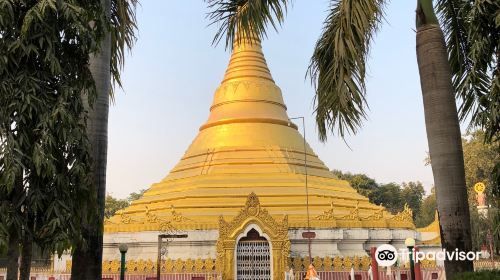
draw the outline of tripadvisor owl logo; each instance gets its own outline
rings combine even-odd
[[[395,247],[389,244],[384,244],[380,246],[376,249],[375,256],[377,263],[381,266],[391,266],[395,264],[397,260],[397,251]]]

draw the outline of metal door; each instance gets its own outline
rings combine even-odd
[[[238,241],[236,256],[237,266],[237,280],[271,280],[270,248],[268,241],[255,240]]]

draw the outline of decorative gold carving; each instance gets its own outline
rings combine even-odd
[[[192,220],[186,217],[181,213],[175,210],[172,204],[170,208],[171,210],[169,216],[160,216],[155,213],[159,209],[150,209],[150,206],[146,205],[143,209],[145,215],[136,219],[136,216],[132,216],[127,214],[122,210],[117,212],[117,216],[120,220],[116,220],[110,219],[105,221],[106,228],[113,227],[120,227],[120,224],[127,226],[124,228],[134,229],[130,231],[135,231],[142,227],[146,225],[148,226],[152,225],[156,228],[163,232],[173,232],[177,229],[172,225],[175,223],[192,222]],[[151,231],[151,228],[147,229]]]
[[[135,265],[135,271],[140,272],[145,272],[146,268],[146,261],[141,259],[137,259],[139,260],[136,260],[134,265]],[[128,262],[130,262],[129,260]]]
[[[146,271],[151,272],[152,272],[156,270],[156,262],[154,262],[151,260],[147,260],[146,263]]]
[[[181,259],[177,259],[174,263],[174,270],[176,273],[180,273],[183,272],[184,264],[184,263]]]
[[[145,210],[146,222],[149,223],[158,223],[158,217],[153,213],[151,213],[148,207],[149,206],[145,206]]]
[[[359,201],[357,201],[356,204],[355,208],[352,210],[351,211],[349,214],[338,218],[340,220],[360,220],[359,211]]]
[[[319,271],[323,270],[322,268],[323,264],[323,260],[319,256],[315,256],[313,260],[313,264],[316,270]]]
[[[168,272],[173,272],[174,268],[174,261],[172,259],[168,258],[165,262],[165,271]]]
[[[203,272],[214,273],[214,265],[215,263],[213,259],[203,259],[199,258],[195,260],[191,259],[183,260],[181,259],[173,260],[169,258],[161,262],[161,271],[168,273],[205,273]],[[137,260],[127,260],[126,265],[127,273],[133,274],[136,273],[152,273],[156,272],[156,260],[150,260],[139,259]],[[118,273],[120,268],[120,260],[112,260],[110,261],[103,261],[102,268],[103,273]],[[69,274],[71,267],[71,261],[67,261],[67,271]]]
[[[357,256],[356,255],[353,259],[353,266],[355,270],[358,270],[360,266],[361,262],[361,259]]]
[[[338,257],[340,256],[335,256],[333,262],[333,266],[335,271],[338,271],[342,269],[342,267],[343,263],[342,258]]]
[[[362,218],[362,220],[374,221],[378,221],[383,219],[384,213],[383,214],[384,208],[381,206],[378,210],[374,210],[372,213],[372,215]]]
[[[310,260],[309,257],[305,257],[303,260],[303,265],[306,270],[308,268],[310,264]]]
[[[313,263],[317,270],[332,271],[350,270],[351,266],[360,270],[367,271],[371,263],[371,257],[366,256],[342,257],[337,256],[333,257],[327,256],[323,258],[317,256],[313,258]],[[174,261],[169,258],[161,262],[161,271],[165,273],[180,273],[184,272],[205,273],[211,273],[215,272],[215,260],[210,258],[206,259],[199,258],[195,260],[189,259],[186,260],[178,259]],[[150,260],[139,259],[135,260],[128,260],[126,263],[126,269],[128,274],[135,274],[152,273],[156,272],[156,260]],[[308,257],[302,258],[298,256],[288,259],[294,271],[305,271],[309,263]],[[102,273],[119,273],[120,267],[120,260],[105,260],[102,264]],[[436,262],[424,258],[421,262],[422,268],[436,268]],[[71,260],[66,260],[66,273],[70,273],[72,264]]]
[[[130,224],[131,222],[131,217],[122,212],[120,215],[121,221],[121,223],[126,224]]]
[[[383,214],[384,208],[380,207],[378,210],[374,210],[371,215],[362,218],[359,214],[359,202],[358,200],[355,207],[348,215],[336,217],[334,213],[334,205],[331,201],[330,209],[325,211],[321,214],[315,217],[316,220],[323,221],[333,221],[337,220],[346,221],[364,221],[362,222],[378,221],[383,219]],[[361,225],[369,225],[364,223]]]
[[[128,260],[126,264],[126,268],[128,272],[133,272],[137,270],[137,262],[134,260]]]
[[[323,259],[323,266],[325,271],[331,271],[332,269],[332,267],[333,261],[331,257],[328,256]]]
[[[342,262],[344,270],[350,270],[353,265],[352,259],[349,257],[344,257]]]
[[[143,272],[141,271],[146,271],[146,261],[143,260],[143,259],[139,259],[141,260],[138,260],[137,265],[137,270]]]
[[[171,205],[171,211],[172,221],[178,222],[178,223],[187,221],[191,221],[192,220],[188,218],[183,216],[182,213],[176,212],[174,207],[175,206]]]
[[[337,256],[333,257],[327,256],[323,258],[317,256],[313,258],[313,264],[317,270],[330,271],[347,271],[351,269],[367,271],[371,263],[371,259],[369,256],[341,257]],[[302,257],[295,257],[291,259],[292,266],[294,271],[305,271],[309,264],[309,257],[300,258]]]
[[[197,258],[194,263],[194,268],[195,272],[199,273],[202,272],[203,272],[204,265],[204,261],[200,258]]]
[[[293,266],[293,269],[296,271],[301,271],[303,270],[302,263],[302,259],[299,257],[294,257],[292,262]]]
[[[194,262],[191,258],[189,258],[185,261],[184,268],[185,272],[193,272],[194,270],[195,263]]]
[[[420,264],[422,268],[435,268],[437,265],[435,260],[422,259],[424,260],[420,261]]]
[[[273,269],[273,279],[280,280],[284,277],[283,272],[287,264],[287,260],[289,256],[291,243],[288,237],[288,218],[285,214],[281,222],[276,221],[268,212],[267,210],[261,207],[260,202],[256,194],[252,192],[247,198],[245,205],[235,217],[230,222],[226,222],[222,216],[219,219],[219,237],[216,247],[217,253],[216,268],[218,272],[222,272],[224,279],[230,280],[234,279],[234,266],[236,239],[250,224],[256,224],[269,238],[268,242],[272,245],[273,255],[272,263]]]
[[[162,221],[159,226],[159,230],[162,232],[175,232],[177,229],[172,225],[171,221]]]
[[[325,211],[321,214],[315,217],[316,220],[324,221],[335,220],[334,209],[334,207],[333,200],[330,205],[330,209]]]
[[[407,203],[405,203],[403,211],[400,212],[393,217],[392,216],[392,220],[402,222],[413,223],[413,216],[412,218],[413,212],[412,210]]]
[[[361,259],[361,269],[364,270],[368,270],[370,265],[371,265],[371,258],[368,256],[363,256]]]
[[[71,260],[67,260],[66,263],[66,272],[69,272],[67,273],[71,272],[72,265],[72,261]]]
[[[212,259],[206,259],[204,263],[205,267],[205,268],[207,271],[211,271],[215,269],[215,261]]]
[[[110,264],[110,268],[111,272],[118,272],[120,268],[120,262],[116,260],[112,260]]]
[[[103,273],[108,272],[110,271],[111,267],[110,268],[110,263],[108,262],[103,262],[102,269]],[[70,268],[71,270],[71,267]]]
[[[215,268],[217,272],[222,273],[224,268],[224,262],[225,254],[222,254],[222,255],[218,253],[217,256],[215,263]],[[217,250],[219,250],[218,248]],[[223,249],[222,250],[223,252]]]

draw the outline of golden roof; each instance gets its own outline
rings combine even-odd
[[[307,226],[304,155],[304,141],[296,126],[289,119],[280,88],[275,84],[267,65],[258,38],[236,40],[224,78],[215,92],[208,120],[200,127],[199,132],[179,162],[161,182],[152,185],[143,197],[105,222],[105,232],[165,230],[171,227],[179,229],[217,229],[219,216],[230,217],[236,216],[250,193],[255,192],[263,206],[274,216],[288,215],[289,227],[303,227]],[[357,193],[347,182],[336,178],[308,145],[306,147],[311,227],[390,227],[413,228],[413,223],[403,215],[392,216],[381,207],[369,203],[368,199]]]
[[[440,228],[438,212],[436,210],[434,219],[430,224],[425,227],[416,229],[421,235],[421,241],[418,243],[421,245],[441,245],[441,241]]]
[[[418,230],[416,231],[423,233],[423,232],[428,233],[436,233],[440,234],[440,229],[439,218],[437,210],[435,212],[434,219],[430,224],[424,227],[415,229]]]

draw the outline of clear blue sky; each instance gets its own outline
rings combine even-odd
[[[214,91],[222,79],[229,56],[222,45],[215,47],[210,45],[216,28],[208,26],[206,3],[200,0],[177,1],[143,0],[138,10],[139,39],[132,53],[127,59],[123,75],[125,93],[117,93],[115,104],[110,108],[107,191],[116,197],[126,197],[129,193],[147,187],[165,177],[183,154],[197,133],[199,126],[206,120]],[[340,138],[330,137],[326,144],[318,141],[312,110],[313,90],[309,81],[304,79],[310,56],[322,27],[329,1],[323,0],[306,1],[295,0],[279,33],[270,30],[269,38],[263,41],[264,52],[275,81],[281,87],[290,117],[306,116],[307,141],[330,169],[339,169],[345,172],[364,173],[382,183],[420,180],[428,191],[433,183],[431,168],[423,165],[427,149],[423,110],[415,53],[414,15],[415,5],[412,1],[392,1],[387,8],[386,21],[377,35],[370,54],[367,86],[369,107],[369,117],[357,135],[347,138],[350,149]]]

